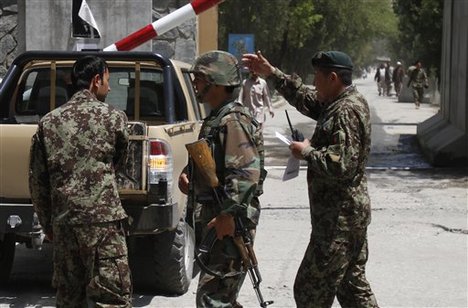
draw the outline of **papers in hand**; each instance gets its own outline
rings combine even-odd
[[[275,132],[276,137],[286,144],[289,145],[291,144],[291,141],[285,136],[278,132]]]
[[[300,167],[300,160],[296,158],[291,154],[288,160],[287,166],[284,172],[283,176],[282,181],[286,181],[294,178],[298,176]]]
[[[288,160],[287,166],[283,175],[283,176],[282,180],[285,181],[289,180],[298,176],[300,167],[300,161],[291,154]],[[291,140],[290,140],[285,136],[278,132],[275,132],[276,137],[286,144],[289,145],[291,144]]]

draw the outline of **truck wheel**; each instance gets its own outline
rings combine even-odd
[[[167,231],[160,234],[141,237],[130,238],[129,244],[130,252],[130,264],[134,281],[135,288],[144,291],[166,295],[181,295],[187,292],[192,278],[194,259],[195,238],[193,229],[186,222],[180,221],[175,231]]]
[[[8,279],[12,268],[15,252],[15,233],[6,233],[2,241],[0,239],[0,283],[6,282]]]

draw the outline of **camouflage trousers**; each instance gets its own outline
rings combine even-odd
[[[128,254],[124,228],[120,222],[111,222],[89,225],[73,226],[61,224],[54,224],[54,271],[53,284],[57,289],[56,297],[57,307],[64,307],[68,308],[77,307],[132,307],[131,302],[132,285],[128,259]]]
[[[414,102],[418,108],[420,104],[423,100],[424,95],[424,91],[423,87],[414,87],[412,88],[413,94]]]
[[[232,237],[225,237],[222,241],[217,240],[214,245],[209,256],[207,263],[208,268],[215,272],[224,274],[231,273],[239,273],[230,277],[220,278],[201,271],[197,290],[196,301],[197,308],[241,308],[242,306],[237,303],[237,298],[243,283],[245,279],[246,273],[240,274],[242,270],[242,264],[240,255]],[[201,212],[203,228],[202,235],[205,236],[209,229],[206,228],[206,224],[216,215],[216,211],[212,211],[211,207],[203,205]],[[255,235],[254,228],[251,233],[253,239]]]
[[[339,232],[333,236],[325,236],[312,233],[310,242],[297,274],[294,285],[294,297],[298,308],[306,308],[331,307],[336,295],[341,307],[379,307],[365,275],[365,266],[368,256],[367,229],[357,231]]]
[[[201,271],[196,298],[196,306],[200,308],[227,308],[236,307],[237,297],[245,277],[245,273],[232,276],[233,277],[220,278]],[[217,241],[211,252],[208,264],[205,264],[213,271],[221,273],[241,273],[241,264],[240,257],[235,246],[231,238],[226,238],[221,241]]]
[[[398,81],[394,82],[395,90],[397,98],[398,97],[399,97],[402,87],[402,82],[396,82]]]

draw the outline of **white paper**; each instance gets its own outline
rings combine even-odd
[[[300,160],[296,158],[291,154],[288,160],[287,166],[283,175],[282,181],[286,181],[294,178],[298,176],[300,167]]]
[[[291,143],[291,141],[285,136],[278,132],[275,132],[276,137],[285,143],[285,144],[290,145]]]

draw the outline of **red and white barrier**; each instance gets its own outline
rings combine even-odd
[[[105,48],[104,51],[126,51],[131,50],[136,47],[155,37],[164,33],[178,26],[184,22],[196,16],[210,8],[224,1],[225,0],[194,0],[194,1],[161,18],[154,22],[140,29],[115,43]]]

